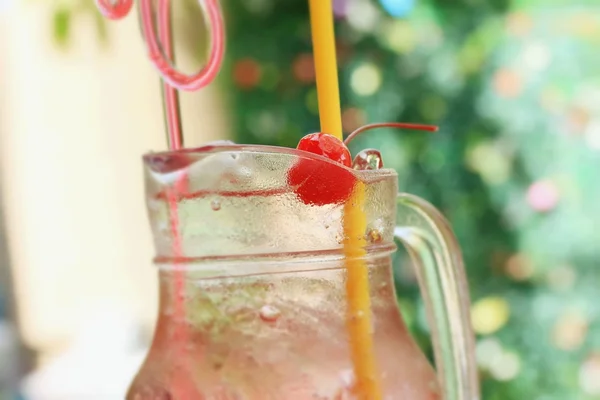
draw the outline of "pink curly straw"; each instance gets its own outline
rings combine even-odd
[[[180,90],[191,91],[196,91],[210,83],[216,76],[221,66],[224,52],[224,24],[220,8],[217,0],[207,0],[199,2],[207,14],[207,18],[210,25],[211,39],[211,48],[206,65],[198,73],[191,75],[184,74],[176,70],[162,51],[161,46],[154,31],[152,7],[150,0],[141,0],[142,23],[151,60],[158,69],[165,80],[172,86]],[[169,0],[158,0],[158,7],[157,14],[159,30],[168,24],[169,14]]]
[[[174,90],[195,91],[204,87],[215,79],[221,67],[223,61],[225,45],[225,35],[224,24],[221,10],[217,0],[198,0],[200,5],[206,14],[206,18],[209,24],[211,46],[207,62],[197,73],[189,75],[178,71],[172,64],[172,41],[170,29],[170,0],[158,0],[157,9],[155,13],[152,7],[152,0],[139,0],[141,25],[150,60],[158,70],[163,80],[170,88],[164,87],[164,104],[167,121],[169,149],[176,150],[183,147],[183,137],[181,131],[177,96]],[[123,19],[131,10],[134,0],[96,0],[97,7],[104,16],[113,20]],[[155,14],[158,30],[158,38],[155,28]]]

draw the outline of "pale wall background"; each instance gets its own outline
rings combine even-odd
[[[57,49],[51,37],[51,11],[45,2],[15,2],[0,14],[0,172],[5,216],[9,241],[8,245],[17,299],[18,322],[27,344],[41,353],[41,361],[49,360],[67,349],[82,329],[98,327],[109,332],[126,320],[149,327],[153,323],[156,304],[155,272],[151,264],[152,250],[143,201],[143,187],[140,155],[146,151],[164,149],[165,142],[157,77],[145,54],[133,14],[125,22],[109,23],[110,46],[104,49],[98,42],[92,18],[81,17],[74,22],[72,47],[66,51]],[[184,124],[188,145],[193,146],[206,141],[225,138],[228,131],[221,101],[215,88],[184,97]]]

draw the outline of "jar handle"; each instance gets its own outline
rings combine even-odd
[[[474,336],[471,325],[470,314],[470,300],[460,248],[447,220],[432,205],[420,198],[413,195],[401,193],[397,199],[397,226],[394,233],[396,238],[404,244],[415,266],[417,277],[427,310],[428,323],[431,327],[435,361],[445,400],[478,400],[480,396],[478,378],[474,352]]]

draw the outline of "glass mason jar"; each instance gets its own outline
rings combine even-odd
[[[396,172],[388,169],[356,171],[319,156],[280,147],[227,145],[151,154],[144,156],[147,206],[155,244],[160,286],[159,314],[152,346],[128,393],[127,400],[152,400],[235,399],[243,400],[367,399],[356,390],[356,363],[349,335],[349,322],[363,315],[352,315],[347,294],[350,268],[364,268],[369,286],[371,351],[382,399],[446,400],[476,400],[479,396],[468,305],[469,301],[460,251],[447,222],[432,206],[412,195],[398,193]],[[396,239],[405,244],[411,256],[425,300],[434,343],[437,374],[408,332],[397,305],[392,269],[392,257]],[[365,199],[360,211],[366,219],[366,229],[358,240],[364,250],[351,264],[345,251],[344,217],[348,204],[305,201],[307,192],[336,194],[344,180],[362,184]],[[311,177],[299,185],[290,185],[289,172],[301,162]]]

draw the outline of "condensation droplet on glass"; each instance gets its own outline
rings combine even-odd
[[[352,389],[355,384],[355,379],[354,372],[350,369],[346,369],[339,372],[339,378],[341,382],[343,387],[347,389]]]
[[[366,237],[367,241],[371,243],[378,243],[382,241],[383,239],[381,232],[377,229],[370,229],[367,234]]]
[[[271,305],[265,305],[260,309],[259,314],[261,319],[266,322],[274,322],[280,317],[281,313],[281,311],[277,308]]]
[[[384,295],[388,293],[389,291],[387,282],[384,282],[379,285],[379,294]]]
[[[356,397],[352,395],[355,385],[355,379],[354,374],[352,370],[347,369],[340,372],[339,374],[339,378],[341,382],[341,386],[337,391],[333,399],[336,400],[348,400]]]
[[[363,311],[359,310],[353,316],[352,314],[352,319],[354,320],[358,320],[363,318],[365,315],[365,313]]]
[[[164,315],[168,316],[172,316],[174,312],[174,308],[170,306],[166,306],[163,311]]]
[[[383,168],[383,161],[381,155],[379,151],[375,149],[366,149],[359,152],[354,159],[352,166],[353,169],[358,170],[377,170]]]
[[[214,211],[219,211],[221,208],[221,202],[217,199],[213,199],[211,202],[211,209]]]

